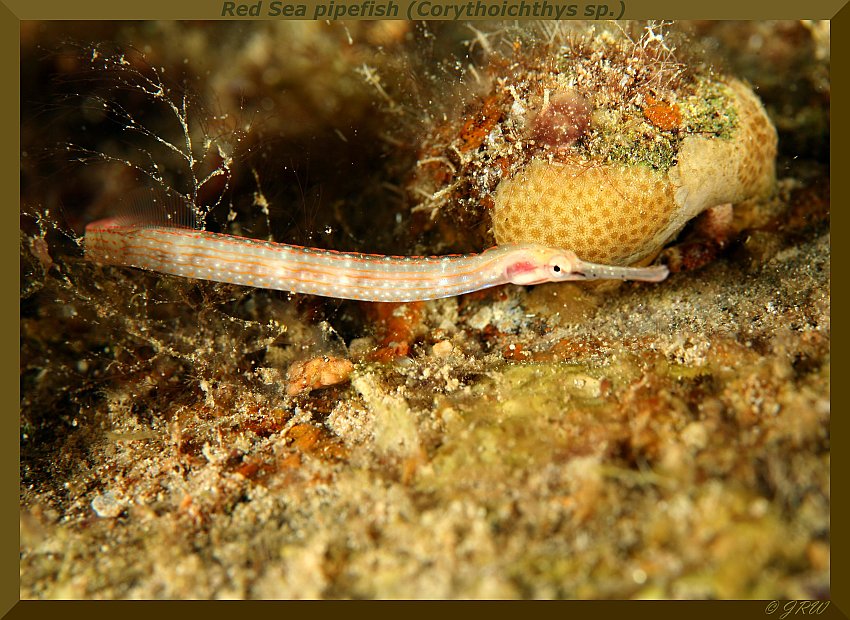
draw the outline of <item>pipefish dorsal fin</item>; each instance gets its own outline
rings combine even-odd
[[[117,226],[150,228],[157,227],[179,228],[195,230],[203,230],[203,224],[198,210],[187,197],[174,191],[168,191],[157,188],[141,188],[130,192],[118,205],[113,220]]]

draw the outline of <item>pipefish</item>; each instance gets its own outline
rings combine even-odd
[[[430,256],[397,256],[335,251],[259,240],[197,229],[190,218],[189,225],[171,223],[175,218],[129,215],[94,221],[86,227],[84,245],[87,258],[97,263],[133,267],[190,278],[345,299],[381,302],[406,302],[450,297],[504,284],[530,285],[553,282],[613,279],[658,282],[667,277],[669,271],[663,266],[639,267],[612,266],[583,261],[572,251],[530,243],[498,245],[477,254]]]

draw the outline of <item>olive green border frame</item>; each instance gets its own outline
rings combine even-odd
[[[0,435],[0,617],[54,617],[67,614],[141,616],[149,617],[152,612],[169,616],[187,612],[176,603],[81,603],[19,602],[19,544],[19,419],[11,413],[19,408],[19,356],[12,353],[13,342],[20,342],[20,309],[13,301],[18,294],[10,292],[0,323],[0,341],[4,345],[0,359],[0,392],[6,407],[2,424],[9,432]],[[0,215],[10,222],[20,203],[20,79],[20,21],[29,20],[221,19],[221,0],[150,0],[146,2],[69,1],[53,0],[0,0],[0,65],[14,96],[2,101],[0,160],[0,174],[5,180],[0,186],[7,197]],[[832,167],[848,170],[848,157],[841,145],[848,144],[848,118],[843,111],[850,108],[847,53],[850,49],[850,9],[843,5],[847,0],[776,1],[716,0],[697,4],[679,0],[616,0],[596,0],[595,4],[608,3],[624,9],[623,19],[831,19],[831,99],[831,142],[840,147],[831,151]],[[755,618],[766,617],[764,601],[742,602],[669,602],[647,603],[572,602],[565,604],[537,604],[533,613],[559,617],[616,614],[622,617],[644,616],[661,617]],[[847,575],[847,535],[841,524],[848,513],[840,485],[831,502],[835,525],[831,532],[832,602],[822,618],[847,618],[850,600],[840,584]],[[19,290],[19,235],[11,226],[0,230],[9,243],[0,243],[0,284],[3,288]],[[839,410],[832,416],[830,435],[837,443],[846,441],[847,422]],[[831,201],[843,205],[849,191],[841,173],[831,185]],[[190,613],[233,613],[233,606],[209,604],[194,607]],[[844,471],[848,464],[847,452],[832,450],[832,470]],[[385,604],[383,611],[388,614],[410,613],[409,605]],[[840,282],[832,292],[833,303],[844,308],[845,292]],[[840,384],[832,394],[834,402],[846,403],[846,392]],[[840,231],[846,226],[841,208],[831,222]],[[512,612],[512,605],[497,608],[487,605],[479,611]],[[313,604],[306,613],[343,611],[335,605],[321,611]],[[583,0],[549,0],[558,3],[592,4]],[[321,0],[289,0],[313,7]],[[834,334],[842,341],[844,334],[841,322]],[[411,0],[398,0],[402,14]],[[262,614],[262,603],[246,603]],[[273,613],[294,611],[266,608]],[[842,245],[838,246],[839,258],[843,258]],[[434,609],[423,608],[423,613],[433,613]],[[338,4],[357,0],[334,0]],[[372,607],[366,613],[378,611]]]
[[[699,4],[682,0],[587,0],[549,0],[555,4],[576,4],[580,6],[608,4],[618,17],[625,19],[646,19],[650,18],[683,19],[832,19],[844,5],[845,0],[809,0],[805,2],[777,1],[710,0]],[[147,2],[130,2],[124,3],[95,0],[76,1],[46,0],[35,4],[32,0],[3,0],[3,4],[16,20],[139,20],[150,19],[171,20],[194,19],[221,19],[221,0],[151,0]],[[319,4],[327,4],[330,0],[287,0],[291,4],[304,4],[311,8]],[[402,18],[411,0],[397,0]],[[335,0],[336,4],[359,4],[358,0]],[[258,2],[256,0],[239,0],[245,4]],[[487,0],[492,3],[501,5],[501,0]],[[467,0],[451,0],[459,4]],[[308,7],[308,17],[312,13]],[[625,12],[620,15],[624,6]]]

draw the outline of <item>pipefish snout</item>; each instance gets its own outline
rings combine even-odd
[[[382,302],[406,302],[455,296],[507,283],[526,285],[550,282],[613,279],[659,282],[668,275],[667,267],[659,266],[642,268],[601,265],[580,260],[573,252],[534,244],[515,244],[499,245],[477,254],[434,256],[392,256],[336,251],[270,242],[182,227],[112,218],[91,223],[86,228],[84,243],[87,258],[97,263],[128,266],[169,274],[212,281],[346,299]]]

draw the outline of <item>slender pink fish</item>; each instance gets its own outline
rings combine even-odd
[[[458,295],[508,283],[527,285],[549,282],[613,279],[659,282],[669,274],[665,266],[637,268],[601,265],[582,261],[571,251],[532,244],[501,245],[477,254],[436,256],[390,256],[326,250],[271,242],[199,230],[186,226],[162,223],[162,217],[152,220],[142,215],[112,218],[96,221],[86,227],[84,246],[87,257],[94,262],[134,267],[192,278],[330,297],[379,302],[400,302],[434,299]]]

